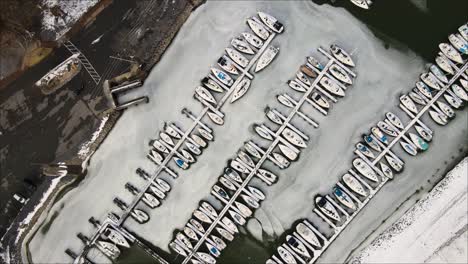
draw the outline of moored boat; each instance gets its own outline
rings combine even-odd
[[[311,244],[313,247],[317,248],[321,248],[322,246],[320,241],[314,231],[310,229],[307,225],[301,222],[296,226],[296,230],[299,235],[307,242]],[[304,220],[304,222],[306,221],[308,220]]]
[[[104,232],[102,235],[104,237],[108,239],[114,243],[114,244],[119,245],[123,247],[128,248],[130,247],[130,245],[123,235],[117,231],[113,229],[108,227]]]
[[[337,222],[338,222],[342,219],[341,218],[336,209],[332,204],[323,197],[322,196],[318,196],[315,198],[315,202],[318,207],[322,213],[323,213],[332,220],[334,220]]]
[[[435,65],[431,65],[430,67],[430,71],[432,72],[434,76],[442,82],[444,83],[448,83],[449,81],[447,77],[445,75],[440,68]]]
[[[388,145],[389,143],[388,137],[384,134],[382,132],[380,129],[376,127],[372,127],[371,129],[371,133],[380,141],[385,144]]]
[[[221,116],[214,112],[208,111],[207,113],[209,118],[214,122],[212,123],[214,123],[221,126],[222,125],[224,124],[224,120]]]
[[[380,121],[377,123],[377,127],[390,136],[396,137],[397,135],[398,137],[398,132],[393,129],[390,125],[382,121]]]
[[[404,127],[403,123],[396,114],[395,114],[391,112],[387,112],[386,115],[387,119],[396,127],[400,129],[404,129]]]
[[[427,98],[430,99],[432,98],[432,94],[431,91],[427,85],[426,85],[422,82],[418,81],[417,83],[416,81],[416,86],[417,90]]]
[[[185,140],[185,144],[188,149],[194,154],[196,155],[200,155],[201,153],[201,151],[199,147],[190,142],[186,141]]]
[[[219,93],[223,92],[223,90],[216,82],[211,79],[207,77],[204,77],[201,81],[202,84],[207,88],[211,90]]]
[[[356,210],[357,208],[356,204],[353,201],[350,196],[343,191],[340,187],[336,186],[333,189],[333,193],[337,200],[342,204],[348,208],[352,210]]]
[[[245,40],[240,37],[236,37],[231,40],[231,45],[237,50],[246,54],[254,54],[254,51]]]
[[[282,33],[284,29],[284,28],[283,24],[279,22],[276,18],[266,13],[262,12],[258,12],[257,11],[258,15],[264,24],[268,26],[271,30],[277,33]]]
[[[281,153],[283,153],[289,160],[294,161],[298,158],[298,154],[291,149],[291,148],[287,146],[282,144],[278,144],[278,148],[280,149]]]
[[[245,225],[246,221],[244,217],[243,217],[239,214],[236,212],[232,210],[229,210],[229,213],[236,223],[242,226]]]
[[[228,231],[225,229],[220,227],[216,227],[217,232],[224,238],[229,241],[230,241],[234,240],[234,236]]]
[[[329,67],[329,69],[331,74],[337,79],[342,82],[350,85],[353,83],[351,77],[347,74],[345,70],[344,70],[339,66],[335,64],[334,64]]]
[[[255,35],[252,34],[247,32],[242,33],[242,35],[247,42],[251,45],[258,49],[262,47],[263,45],[263,41]]]
[[[322,70],[324,69],[323,63],[322,65],[316,58],[312,56],[308,56],[307,59],[308,63],[309,63],[314,67],[321,71]]]
[[[449,42],[451,43],[453,47],[457,49],[460,53],[467,55],[468,53],[468,44],[466,40],[459,34],[450,34],[448,37]]]
[[[416,103],[420,105],[426,105],[426,103],[424,99],[417,93],[413,91],[412,91],[408,93],[408,96]]]
[[[289,128],[285,127],[280,135],[284,136],[287,141],[296,146],[302,148],[306,148],[307,146],[305,142],[301,136]]]
[[[409,154],[413,156],[417,155],[417,151],[412,145],[408,143],[403,140],[400,140],[399,142],[403,149]]]
[[[256,19],[249,18],[248,20],[247,18],[247,23],[253,32],[259,37],[264,40],[268,39],[268,38],[270,35],[269,31],[260,23],[255,20]]]
[[[263,54],[259,58],[254,71],[256,73],[260,71],[269,65],[274,58],[275,58],[279,51],[279,48],[271,45],[267,47]]]
[[[214,75],[218,80],[224,84],[229,87],[234,83],[234,80],[225,72],[216,68],[211,68],[211,70]]]
[[[455,113],[453,109],[449,106],[443,102],[441,101],[436,101],[438,106],[446,116],[450,118],[454,118],[455,117]]]
[[[203,222],[210,224],[212,223],[212,221],[206,214],[201,211],[197,209],[196,209],[193,214],[196,218]]]
[[[243,55],[236,50],[231,48],[226,48],[225,50],[228,55],[232,60],[243,68],[244,68],[249,64],[249,60]]]
[[[305,93],[307,90],[301,85],[296,81],[294,80],[289,80],[287,83],[289,87],[296,91],[303,93]]]
[[[243,78],[237,85],[234,90],[233,95],[230,102],[233,103],[238,100],[246,94],[250,87],[251,81],[247,78]]]
[[[322,95],[317,92],[313,92],[310,96],[310,99],[321,107],[329,110],[330,104]]]
[[[358,182],[360,181],[350,174],[347,173],[342,176],[342,179],[346,186],[347,186],[353,191],[357,194],[363,197],[366,197],[368,194],[366,190],[363,186],[360,182]]]
[[[298,254],[306,258],[307,259],[311,258],[311,257],[304,244],[299,240],[295,237],[291,235],[287,235],[286,237],[286,241],[289,246]]]
[[[336,82],[329,78],[325,76],[323,76],[319,81],[322,86],[328,91],[333,94],[338,96],[343,97],[345,96],[345,92],[343,90]]]
[[[244,218],[248,218],[249,217],[253,214],[252,210],[242,203],[235,201],[235,204],[238,209],[241,213]]]
[[[427,85],[432,88],[436,90],[440,90],[441,88],[438,82],[437,83],[437,79],[431,72],[429,73],[423,73],[420,75],[420,79]]]
[[[400,96],[400,101],[407,109],[415,114],[419,113],[418,112],[418,110],[415,104],[408,95],[405,94]]]
[[[356,148],[364,155],[371,159],[374,159],[375,157],[375,156],[371,150],[363,144],[360,142],[356,144]]]
[[[279,246],[277,249],[278,252],[281,258],[288,264],[297,264],[296,260],[295,259],[291,253],[282,246]]]
[[[388,178],[389,179],[393,179],[393,173],[389,166],[388,167],[385,163],[381,162],[378,162],[380,163],[380,167],[384,176]]]
[[[468,24],[466,23],[464,24],[458,28],[458,30],[461,36],[467,41],[468,41]]]
[[[438,66],[447,73],[453,75],[455,74],[454,70],[450,64],[447,58],[444,56],[439,55],[439,56],[436,57],[435,61]]]
[[[382,151],[381,150],[380,146],[375,141],[372,136],[368,135],[364,135],[363,137],[364,141],[367,145],[373,149],[378,152]]]
[[[153,209],[159,206],[160,206],[161,202],[155,197],[151,194],[149,193],[145,193],[142,198],[142,201],[146,204],[151,208]]]
[[[248,186],[248,190],[259,200],[264,200],[266,197],[264,193],[259,189],[255,187],[251,186]]]
[[[417,132],[423,139],[427,141],[431,141],[432,139],[432,134],[424,128],[422,126],[416,125],[415,124],[415,128]]]
[[[378,178],[374,170],[366,163],[361,159],[359,158],[357,158],[352,161],[353,165],[358,171],[360,173],[368,179],[374,182],[378,182]]]
[[[234,75],[238,75],[239,73],[239,72],[234,64],[227,56],[224,55],[218,59],[217,64],[225,71]]]
[[[457,84],[452,84],[451,88],[453,92],[454,92],[457,97],[465,101],[468,101],[468,96],[466,92],[462,87]]]
[[[410,138],[414,145],[416,145],[419,149],[424,151],[428,149],[429,147],[428,143],[426,142],[421,138],[417,135],[413,133],[409,133]]]
[[[442,43],[438,45],[443,54],[447,56],[446,57],[455,62],[458,63],[462,64],[463,62],[463,60],[461,56],[455,48],[453,48],[450,44],[444,43]]]
[[[332,44],[330,47],[330,50],[334,57],[340,62],[348,66],[355,67],[355,64],[350,55],[343,49],[337,45],[336,44]]]
[[[385,158],[390,166],[397,172],[400,172],[403,168],[403,164],[397,160],[393,157],[389,155],[385,155]]]

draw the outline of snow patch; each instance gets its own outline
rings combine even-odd
[[[86,161],[89,158],[90,154],[90,147],[96,140],[100,135],[106,124],[109,118],[109,115],[106,115],[101,121],[100,125],[96,131],[93,134],[91,139],[83,144],[82,145],[78,153],[79,157],[84,160]]]

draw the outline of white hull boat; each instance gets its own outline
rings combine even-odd
[[[420,79],[427,85],[433,89],[438,90],[442,89],[441,88],[437,81],[437,77],[436,77],[431,73],[423,73],[420,75]]]
[[[467,41],[468,41],[468,24],[464,24],[458,28],[458,30],[461,36]]]
[[[233,190],[231,191],[236,191],[237,189],[231,181],[230,181],[226,178],[222,176],[219,178],[219,182],[228,189]]]
[[[401,172],[401,171],[403,168],[403,164],[398,161],[394,158],[388,155],[385,155],[385,157],[389,165],[397,172]]]
[[[270,35],[269,31],[260,23],[251,18],[249,18],[248,20],[247,18],[247,23],[253,32],[259,37],[264,40],[268,39],[268,38]]]
[[[200,127],[197,129],[201,136],[205,139],[209,141],[213,141],[214,139],[213,135],[207,130],[201,127]]]
[[[381,162],[380,163],[380,167],[384,176],[388,178],[389,179],[393,179],[393,173],[389,166],[388,167],[385,163]]]
[[[323,197],[319,196],[318,195],[315,199],[315,202],[318,207],[322,213],[323,213],[332,220],[334,220],[338,223],[341,219],[340,215],[338,213],[333,205]]]
[[[380,141],[385,144],[388,145],[389,143],[388,137],[384,134],[382,132],[380,129],[376,127],[372,127],[371,129],[371,133]]]
[[[307,146],[305,142],[300,135],[295,132],[289,128],[285,127],[281,134],[284,136],[287,141],[296,146],[302,148],[306,148]]]
[[[275,160],[279,163],[282,169],[285,168],[289,167],[290,163],[290,161],[288,160],[282,155],[276,152],[273,152],[272,155]]]
[[[193,246],[190,241],[186,236],[179,232],[178,234],[177,232],[176,239],[177,239],[185,245],[188,249],[192,250],[193,248]]]
[[[198,86],[195,90],[195,91],[197,94],[198,95],[206,101],[214,105],[218,104],[217,103],[216,99],[213,96],[207,89],[201,86]]]
[[[286,250],[283,246],[279,246],[277,249],[278,252],[281,257],[286,263],[287,264],[297,264],[297,263],[292,254]]]
[[[193,163],[195,162],[195,159],[191,153],[184,149],[182,149],[181,152],[182,156],[184,156],[185,160],[186,158],[188,162]]]
[[[286,241],[289,246],[299,255],[305,257],[306,259],[310,259],[311,257],[305,246],[300,240],[296,239],[296,237],[289,235],[286,236]]]
[[[448,79],[440,68],[435,65],[431,65],[430,68],[430,70],[433,74],[438,79],[442,82],[444,83],[448,83],[449,81]]]
[[[284,28],[283,24],[279,22],[276,18],[266,13],[262,12],[258,12],[257,11],[258,15],[264,24],[268,26],[271,30],[277,33],[282,33],[284,29]]]
[[[199,232],[203,234],[204,232],[205,234],[205,231],[201,223],[194,219],[190,219],[189,221],[192,226],[196,228]]]
[[[446,57],[455,62],[458,63],[462,64],[463,62],[463,60],[460,54],[449,44],[445,43],[442,43],[438,45],[443,54],[447,56]]]
[[[224,189],[217,185],[214,185],[213,187],[213,191],[226,200],[229,200],[230,198],[230,197],[226,191]]]
[[[409,97],[416,103],[423,106],[427,104],[426,103],[424,99],[420,95],[413,91],[412,91],[408,93]]]
[[[386,115],[387,119],[396,127],[400,129],[404,129],[404,127],[403,122],[399,119],[397,115],[391,112],[387,112]]]
[[[251,81],[247,78],[243,78],[237,85],[234,90],[233,95],[230,102],[233,103],[238,100],[246,94],[250,87]]]
[[[312,56],[308,56],[307,59],[308,63],[309,63],[314,67],[319,70],[322,71],[324,68],[323,64],[320,63],[316,58]]]
[[[234,83],[234,80],[225,72],[216,68],[211,68],[211,70],[214,75],[218,80],[224,84],[229,87]]]
[[[321,248],[322,246],[317,236],[308,226],[303,223],[299,223],[296,227],[296,230],[299,235],[307,242],[311,245],[316,248]]]
[[[461,53],[467,55],[468,53],[468,44],[467,42],[461,35],[457,34],[450,34],[448,37],[449,41],[453,46],[455,48]]]
[[[350,85],[353,83],[351,77],[339,66],[335,64],[333,64],[329,69],[331,74],[337,79],[342,82]]]
[[[356,205],[348,194],[345,193],[342,189],[338,187],[334,187],[333,192],[334,195],[339,202],[348,208],[354,211],[355,209],[356,211],[357,207]]]
[[[363,144],[359,142],[359,143],[356,144],[357,151],[358,149],[362,154],[371,159],[374,159],[375,157],[375,156],[371,150]]]
[[[272,46],[268,46],[266,50],[264,52],[260,57],[257,63],[256,67],[254,71],[256,73],[262,70],[269,65],[274,58],[275,58],[279,51],[279,48],[277,47]]]
[[[255,157],[259,159],[261,158],[261,156],[257,149],[251,145],[247,143],[244,146],[245,150],[250,154]]]
[[[255,209],[259,208],[260,204],[256,201],[251,197],[247,195],[243,194],[242,193],[241,197],[249,206]]]
[[[130,248],[130,245],[123,235],[121,234],[117,231],[111,228],[106,228],[105,232],[103,233],[103,237],[107,238],[108,239],[114,243],[114,244],[119,245],[126,248]]]
[[[407,109],[415,114],[419,113],[418,112],[418,110],[416,106],[409,96],[407,95],[403,95],[401,96],[400,97],[400,101]]]
[[[389,135],[394,137],[398,136],[398,132],[394,130],[393,129],[391,126],[386,123],[382,121],[379,121],[377,124],[378,128],[382,131]]]
[[[225,242],[220,238],[214,235],[211,235],[211,239],[215,244],[216,247],[221,250],[225,249],[227,246]]]
[[[432,94],[431,91],[427,85],[426,85],[422,82],[418,81],[417,83],[416,81],[416,86],[417,90],[427,98],[430,99],[432,98]]]
[[[245,40],[239,37],[236,37],[231,40],[231,45],[240,52],[242,52],[246,54],[250,54],[251,55],[255,53],[254,51]]]
[[[368,9],[370,8],[368,2],[367,4],[367,0],[350,0],[351,2],[352,3],[357,6],[363,9],[369,10]]]
[[[151,194],[149,193],[145,193],[142,199],[144,203],[148,205],[149,207],[153,209],[157,207],[161,204],[159,200]]]
[[[198,237],[195,231],[189,227],[185,226],[183,230],[185,234],[193,240],[196,241],[198,241]]]
[[[378,145],[370,135],[364,135],[363,137],[364,141],[367,145],[373,149],[378,152],[382,151],[381,150],[380,146]]]
[[[258,126],[254,126],[256,127],[254,128],[258,135],[263,138],[267,140],[268,140],[272,141],[273,139],[273,138],[269,132],[268,134],[268,130],[267,132],[262,126],[256,125]]]
[[[239,183],[242,183],[243,181],[238,172],[229,167],[225,169],[224,175],[225,175],[229,178],[234,180],[235,181]]]
[[[320,80],[320,84],[328,91],[333,94],[338,96],[343,97],[345,96],[345,93],[341,87],[334,81],[325,76],[323,76]]]
[[[201,155],[201,151],[199,147],[194,145],[193,143],[186,141],[185,144],[188,149],[194,154],[197,155]]]
[[[230,164],[231,167],[237,171],[241,173],[248,173],[250,172],[249,169],[248,169],[242,164],[238,161],[236,160],[232,160]]]
[[[438,106],[446,116],[450,118],[454,118],[455,117],[455,113],[453,109],[451,107],[444,103],[440,101],[437,101],[437,104]]]
[[[248,190],[253,194],[254,197],[261,201],[262,201],[266,198],[265,194],[260,190],[257,188],[252,186],[248,186]]]
[[[235,201],[235,204],[238,209],[241,213],[244,218],[248,218],[248,217],[252,216],[253,212],[245,205],[237,201]]]
[[[452,91],[454,92],[456,96],[465,101],[468,101],[468,96],[466,92],[462,87],[457,84],[453,84],[451,87]]]
[[[353,165],[356,169],[360,173],[368,179],[374,182],[378,182],[378,178],[376,174],[372,168],[360,158],[357,158],[352,161]]]
[[[240,150],[239,149],[238,155],[239,159],[249,166],[251,167],[255,167],[255,164],[251,157],[246,153],[244,151]]]
[[[247,42],[251,45],[258,49],[260,49],[263,45],[263,41],[261,39],[254,35],[250,33],[245,32],[241,34]]]
[[[234,64],[227,56],[223,55],[222,57],[218,59],[217,64],[225,71],[234,75],[238,75],[239,73],[239,72]]]
[[[172,124],[165,127],[165,132],[172,137],[176,139],[179,139],[183,136],[174,128],[174,124]]]
[[[216,260],[210,255],[206,253],[202,252],[198,252],[195,254],[197,254],[199,258],[203,260],[205,263],[212,264],[216,264]]]
[[[296,76],[298,80],[307,86],[310,87],[311,84],[310,81],[306,75],[301,71],[297,71]]]
[[[355,64],[352,59],[350,55],[343,49],[337,45],[336,44],[332,44],[330,47],[330,50],[334,57],[340,62],[348,66],[355,67]]]
[[[278,177],[278,176],[269,171],[265,169],[258,169],[258,174],[259,174],[263,177],[274,183],[275,182],[277,181]]]
[[[423,139],[427,141],[431,141],[432,139],[432,134],[427,131],[426,129],[421,126],[417,125],[415,125],[415,128],[417,132]]]
[[[427,150],[429,147],[428,143],[426,142],[421,138],[417,135],[413,133],[409,133],[410,138],[414,145],[416,145],[418,149],[422,150],[423,151]]]
[[[289,160],[294,161],[298,158],[298,154],[292,150],[292,149],[285,145],[281,144],[279,144],[278,147],[280,149],[281,153],[283,153]]]
[[[216,82],[211,79],[207,77],[206,77],[201,80],[202,84],[207,88],[215,92],[216,92],[220,93],[224,91],[223,90]]]
[[[221,253],[218,248],[208,242],[205,242],[205,244],[208,249],[209,253],[215,257],[219,257],[221,254]]]
[[[174,146],[174,142],[171,137],[167,134],[163,132],[159,132],[161,133],[159,134],[161,139],[169,145],[172,146]]]
[[[226,52],[228,55],[232,60],[243,68],[244,68],[249,64],[249,60],[244,56],[236,50],[231,48],[225,48]]]
[[[131,215],[135,220],[141,224],[146,223],[149,219],[149,218],[148,214],[143,211],[144,210],[138,209],[134,209],[131,213]]]
[[[169,150],[158,140],[154,140],[152,145],[155,149],[164,153],[169,153]]]
[[[307,90],[301,85],[296,81],[294,80],[290,80],[286,83],[290,86],[289,87],[296,91],[303,93],[305,93]]]
[[[435,60],[437,65],[444,71],[449,74],[453,75],[455,74],[454,70],[450,64],[447,58],[444,56],[438,55]]]
[[[357,194],[363,197],[366,197],[368,194],[366,190],[360,182],[353,176],[347,173],[342,177],[343,182],[353,191]]]
[[[171,242],[169,245],[170,248],[176,252],[176,253],[185,257],[187,256],[187,254],[181,246],[174,242]]]
[[[321,107],[325,109],[329,109],[330,108],[330,104],[323,96],[316,92],[313,92],[310,97],[310,99]]]
[[[216,227],[217,232],[224,238],[229,241],[233,241],[234,240],[234,236],[228,231],[225,229],[220,227]]]
[[[245,225],[246,221],[241,215],[237,213],[232,210],[229,210],[229,213],[236,223],[242,226]]]
[[[223,217],[221,221],[229,230],[232,234],[236,233],[240,232],[239,231],[235,224],[228,218],[227,217]]]
[[[224,124],[224,121],[222,117],[215,113],[210,111],[207,112],[209,118],[214,122],[212,123],[214,123],[220,126]]]
[[[400,141],[399,142],[404,150],[409,154],[413,156],[416,156],[417,154],[417,150],[410,144],[402,140]]]
[[[203,201],[201,205],[213,218],[217,218],[218,215],[214,207],[209,203],[205,201]]]
[[[206,214],[201,211],[197,209],[197,210],[194,211],[193,215],[198,219],[203,222],[210,224],[212,223],[212,221]]]

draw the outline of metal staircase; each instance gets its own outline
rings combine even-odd
[[[95,83],[97,85],[99,82],[101,78],[100,76],[90,62],[80,50],[70,41],[67,41],[63,43],[66,48],[73,54],[79,54],[78,58]]]

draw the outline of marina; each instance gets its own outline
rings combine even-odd
[[[387,165],[383,165],[382,160],[385,157],[390,166],[397,173],[401,172],[401,168],[397,169],[389,160],[387,154],[390,153],[393,146],[402,140],[406,140],[408,145],[416,146],[410,141],[417,143],[421,141],[428,145],[413,133],[409,135],[420,140],[409,140],[406,135],[417,123],[424,127],[432,137],[432,130],[421,122],[421,118],[437,101],[441,97],[446,93],[451,93],[450,88],[458,81],[468,68],[468,64],[462,60],[461,68],[457,68],[452,77],[444,84],[437,80],[437,89],[432,89],[437,93],[419,110],[415,108],[414,115],[409,112],[404,106],[400,104],[400,108],[410,116],[411,120],[405,127],[398,117],[391,113],[386,115],[389,119],[386,120],[388,125],[397,133],[386,133],[395,137],[389,142],[378,140],[373,137],[373,140],[379,144],[381,148],[378,155],[370,160],[364,155],[358,147],[354,152],[359,158],[353,161],[354,168],[358,170],[359,174],[351,168],[349,172],[352,177],[348,176],[346,177],[357,179],[359,183],[352,184],[343,178],[349,189],[338,182],[339,190],[339,197],[334,190],[335,197],[341,204],[337,203],[327,195],[325,196],[326,202],[319,195],[316,201],[317,208],[313,208],[313,212],[317,215],[333,229],[333,233],[331,237],[323,239],[323,245],[318,249],[311,248],[312,257],[306,257],[293,254],[300,263],[315,263],[317,260],[328,247],[381,189],[388,181],[393,179],[393,173]],[[279,255],[287,263],[295,263],[294,257],[291,262],[287,260],[293,256],[284,257],[284,253],[278,250]],[[420,142],[419,149],[423,151],[427,149]],[[363,200],[358,198],[353,194],[358,194],[366,198]],[[281,263],[270,259],[265,263]],[[369,182],[361,178],[361,175],[371,181]],[[378,137],[383,137],[383,134],[373,134]],[[397,156],[399,164],[404,164]],[[362,188],[361,184],[366,187],[367,191]],[[399,129],[392,125],[392,123],[401,128]],[[358,205],[358,207],[353,206],[355,201]],[[375,172],[381,177],[376,178]],[[413,156],[419,153],[415,150]],[[376,165],[380,164],[381,171]],[[345,218],[343,222],[340,215]],[[434,118],[433,122],[439,123]],[[378,185],[372,184],[371,182],[378,183]],[[272,259],[279,259],[276,256]],[[417,133],[421,133],[419,129]]]

